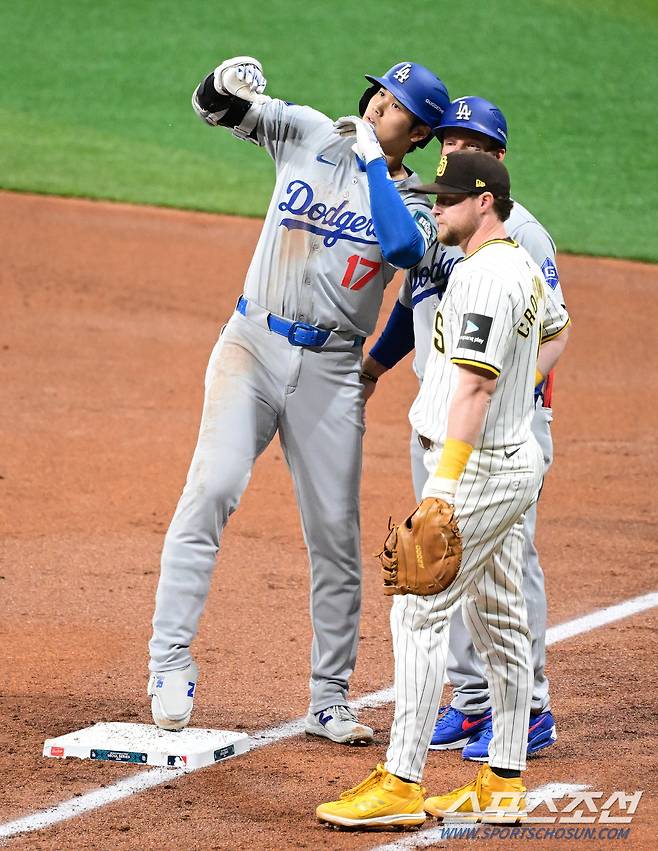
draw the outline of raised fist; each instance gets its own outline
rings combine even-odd
[[[267,99],[263,94],[267,82],[260,63],[256,58],[245,56],[238,56],[225,61],[214,70],[214,86],[218,93],[224,95],[229,94],[251,102],[260,102]]]

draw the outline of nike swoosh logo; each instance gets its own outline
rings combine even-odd
[[[520,450],[520,447],[518,447],[512,451],[508,453],[507,450],[504,450],[505,457],[509,459],[510,458]]]
[[[470,721],[466,718],[462,723],[462,728],[465,732],[469,730],[480,725],[491,717],[490,715],[486,715],[479,718],[474,721]]]
[[[337,166],[337,164],[326,159],[320,154],[319,153],[316,157],[316,161],[317,161],[324,164],[335,167]]]

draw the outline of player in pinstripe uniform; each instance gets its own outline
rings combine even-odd
[[[436,312],[431,350],[420,391],[410,410],[410,421],[426,445],[425,466],[430,474],[421,496],[439,497],[453,504],[463,543],[462,565],[453,584],[438,596],[395,596],[391,613],[395,666],[395,713],[385,765],[379,765],[368,779],[336,801],[317,807],[318,819],[335,825],[370,828],[392,825],[412,826],[424,822],[426,811],[441,817],[452,810],[480,820],[482,810],[489,809],[486,820],[517,820],[523,816],[525,790],[520,775],[525,766],[532,683],[530,643],[522,588],[523,515],[536,499],[543,472],[543,456],[531,428],[538,347],[550,344],[569,324],[568,314],[546,286],[540,269],[518,243],[506,236],[503,223],[511,209],[509,176],[502,162],[484,153],[455,152],[441,158],[435,183],[422,189],[438,194],[433,210],[443,245],[459,244],[466,256],[452,273],[443,301]],[[441,693],[446,661],[450,609],[460,602],[477,650],[484,659],[491,689],[494,733],[487,764],[482,766],[474,783],[446,795],[424,800],[425,791],[420,785]]]
[[[181,729],[190,721],[198,673],[190,651],[206,601],[224,527],[239,504],[256,459],[278,433],[293,479],[311,565],[311,700],[304,731],[343,744],[372,741],[373,729],[359,722],[347,703],[348,683],[356,661],[361,595],[359,501],[363,424],[363,393],[359,378],[364,338],[373,332],[385,289],[398,267],[409,268],[420,260],[437,232],[427,197],[411,191],[420,179],[402,163],[407,152],[430,141],[449,99],[443,82],[420,64],[400,61],[381,77],[372,76],[358,106],[364,120],[352,115],[336,122],[314,109],[267,96],[261,64],[252,57],[236,57],[222,63],[201,82],[193,94],[193,108],[204,122],[266,149],[276,165],[276,184],[243,292],[212,353],[206,373],[204,405],[199,436],[187,480],[164,543],[150,646],[149,691],[154,722],[165,729]]]
[[[371,395],[377,378],[415,346],[414,370],[421,381],[431,344],[434,316],[452,270],[463,257],[460,246],[448,246],[436,242],[416,267],[408,272],[387,327],[364,361],[365,393]],[[441,709],[430,747],[437,750],[463,748],[463,758],[485,760],[492,733],[491,706],[485,672],[458,608],[451,619],[447,675],[454,688],[451,705]],[[555,724],[550,705],[549,684],[545,671],[546,600],[543,574],[535,545],[537,508],[535,504],[526,514],[524,522],[525,551],[524,568],[524,591],[532,640],[534,683],[528,746],[529,756],[551,745],[556,739]],[[439,130],[443,155],[456,150],[484,151],[502,160],[507,148],[507,121],[496,105],[479,97],[468,96],[454,99],[443,115]],[[516,201],[505,225],[506,233],[520,243],[542,269],[546,284],[562,304],[563,298],[555,258],[555,245],[546,230],[524,206]],[[545,474],[551,465],[553,453],[551,433],[551,375],[540,383],[535,393],[536,405],[531,428],[543,451]],[[415,493],[419,499],[427,477],[417,433],[411,432],[412,475]],[[538,368],[543,377],[548,374],[544,360],[550,354],[548,350],[541,352]],[[559,345],[566,346],[568,329],[559,337]]]

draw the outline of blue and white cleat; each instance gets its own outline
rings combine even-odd
[[[444,706],[439,708],[439,713],[430,745],[429,750],[444,750],[459,749],[465,745],[488,724],[491,725],[491,709],[480,715],[468,715],[450,706]]]
[[[551,712],[548,711],[537,715],[531,715],[528,734],[528,746],[527,753],[528,757],[532,756],[555,743],[557,739],[555,720]],[[487,762],[489,757],[488,750],[493,733],[491,723],[478,734],[463,748],[462,755],[464,759],[481,762]]]
[[[174,731],[183,729],[188,724],[192,713],[194,697],[199,673],[196,664],[192,661],[188,666],[182,669],[151,674],[148,685],[147,694],[152,697],[151,704],[152,714],[154,723],[163,730]]]
[[[316,713],[308,712],[305,721],[305,733],[309,735],[321,736],[329,739],[334,742],[344,744],[370,744],[374,738],[374,732],[372,728],[359,722],[355,714],[347,705],[334,705]]]
[[[530,719],[528,739],[528,755],[531,756],[538,752],[556,743],[557,737],[555,719],[550,711],[535,715],[531,715]]]

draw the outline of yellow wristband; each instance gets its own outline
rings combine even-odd
[[[544,377],[541,372],[537,369],[535,371],[535,387],[537,387],[544,379]]]
[[[447,479],[458,480],[463,473],[471,453],[473,449],[472,445],[460,440],[448,437],[445,442],[434,476]]]

